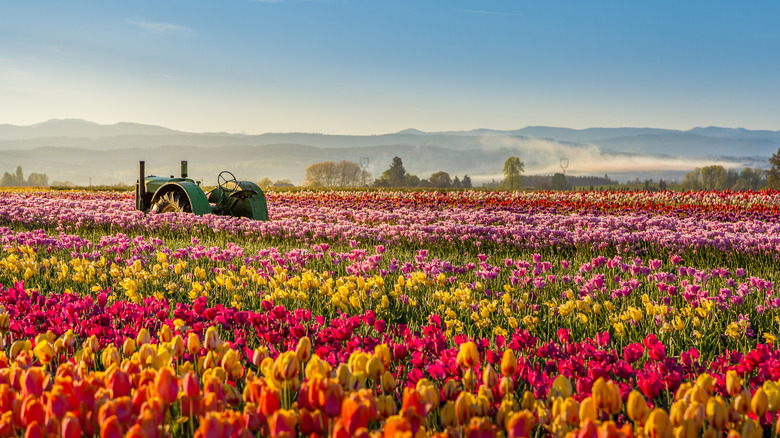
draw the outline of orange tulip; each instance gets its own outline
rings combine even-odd
[[[201,438],[212,437],[220,437],[226,435],[223,432],[224,427],[218,416],[213,413],[209,413],[202,419],[198,428],[195,433],[195,437]]]
[[[370,406],[362,400],[357,394],[353,392],[342,400],[341,419],[344,427],[350,434],[354,434],[359,428],[366,428],[370,419]]]
[[[388,418],[384,425],[383,436],[385,438],[391,438],[409,436],[413,436],[412,427],[408,419],[402,416],[395,415]]]
[[[121,370],[113,371],[108,378],[107,385],[111,391],[112,397],[116,398],[130,395],[132,386],[129,374]]]
[[[178,393],[178,379],[169,367],[165,367],[160,370],[154,382],[154,387],[157,395],[162,401],[166,405],[173,403],[177,399]]]
[[[259,409],[265,416],[269,416],[279,409],[280,405],[280,397],[277,390],[267,385],[263,385],[261,390],[259,398],[257,402]]]
[[[78,418],[69,412],[62,420],[61,425],[61,438],[78,438],[82,436],[82,430],[80,422]]]
[[[295,428],[297,421],[295,413],[287,410],[278,410],[269,417],[268,422],[270,436],[273,438],[294,436],[295,432]]]
[[[328,422],[328,418],[323,416],[322,412],[319,410],[310,411],[305,409],[301,409],[299,424],[300,433],[305,436],[317,435],[322,436],[326,430],[326,425]]]
[[[39,398],[33,395],[28,395],[22,400],[21,404],[20,417],[22,425],[28,427],[34,422],[38,422],[39,424],[43,425],[45,421],[45,409]]]
[[[627,401],[627,412],[630,419],[639,425],[643,425],[650,412],[649,408],[643,395],[638,390],[632,390]]]
[[[466,438],[494,438],[496,435],[496,428],[489,419],[481,417],[476,417],[471,419],[465,430],[465,434]]]
[[[100,438],[123,438],[122,428],[120,423],[116,416],[112,416],[105,421],[100,427]]]
[[[293,351],[289,351],[280,354],[274,363],[273,370],[274,378],[279,381],[284,381],[293,379],[299,373],[299,363],[297,357]]]
[[[327,417],[332,418],[338,416],[341,411],[341,408],[344,395],[343,389],[336,379],[326,379],[324,388],[318,393],[317,405]]]
[[[21,392],[23,397],[30,394],[40,397],[44,391],[44,383],[46,379],[46,373],[42,368],[34,367],[26,370],[22,375],[22,390]]]
[[[536,423],[533,414],[527,410],[522,410],[510,416],[507,421],[507,438],[525,438],[530,437]]]

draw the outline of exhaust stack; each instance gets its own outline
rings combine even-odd
[[[186,160],[182,160],[181,163],[181,178],[187,178],[188,174],[187,173],[187,162]]]
[[[137,186],[136,201],[136,210],[144,210],[144,199],[146,194],[145,185],[145,161],[139,161],[139,178]]]

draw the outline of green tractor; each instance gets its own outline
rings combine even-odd
[[[227,171],[220,172],[217,179],[217,187],[206,194],[200,186],[200,182],[187,177],[187,161],[181,161],[181,177],[177,178],[172,175],[169,177],[145,176],[145,161],[139,161],[139,178],[136,189],[135,208],[146,213],[159,213],[178,212],[193,213],[197,215],[212,214],[247,218],[268,221],[268,216],[265,196],[258,185],[248,181],[237,181],[234,175]]]

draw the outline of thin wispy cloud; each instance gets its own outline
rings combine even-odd
[[[129,23],[148,33],[158,35],[171,35],[190,36],[194,36],[196,32],[189,28],[171,23],[162,22],[140,21],[128,20]]]

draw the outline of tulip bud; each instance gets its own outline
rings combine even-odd
[[[374,356],[368,360],[366,367],[367,373],[370,379],[375,382],[379,380],[384,373],[385,369],[384,365],[378,357]]]
[[[181,359],[185,351],[186,351],[183,339],[178,333],[172,339],[170,343],[171,352],[177,359]]]
[[[168,405],[176,401],[178,394],[178,379],[170,368],[166,367],[160,370],[157,375],[154,382],[154,387],[157,395],[164,404]]]
[[[227,349],[221,360],[220,364],[222,368],[229,372],[239,364],[239,359],[238,354],[235,350],[231,349]]]
[[[62,438],[80,438],[82,435],[82,428],[79,419],[74,414],[69,412],[65,416],[62,420],[60,429]]]
[[[531,411],[534,407],[536,403],[536,400],[532,392],[528,391],[525,391],[522,398],[521,403],[521,409]]]
[[[633,390],[629,395],[627,402],[627,412],[630,419],[642,426],[650,412],[650,411],[643,395],[638,390]]]
[[[680,425],[679,425],[673,429],[674,438],[697,438],[699,430],[696,427],[693,421],[689,420],[683,420]]]
[[[477,407],[474,395],[464,390],[457,398],[454,405],[458,425],[466,425],[470,419],[474,416]]]
[[[206,331],[204,339],[204,347],[209,351],[214,351],[218,349],[221,344],[221,340],[218,332],[215,326],[210,326]]]
[[[123,344],[122,349],[123,355],[126,357],[130,357],[135,352],[136,348],[136,344],[134,340],[130,338],[126,338]]]
[[[745,387],[732,401],[734,411],[741,415],[747,415],[750,411],[752,398],[748,389]]]
[[[652,437],[666,437],[671,436],[673,432],[673,428],[667,413],[663,409],[657,408],[650,413],[644,426],[644,431],[647,436]]]
[[[446,429],[456,427],[458,422],[455,409],[455,404],[451,400],[444,404],[444,405],[440,411],[440,418],[442,427]]]
[[[728,421],[728,412],[725,401],[719,396],[716,396],[709,399],[706,406],[706,410],[707,418],[711,426],[717,430],[724,430]]]
[[[457,381],[454,379],[447,379],[443,387],[442,393],[444,400],[454,401],[458,395],[460,391]]]
[[[33,351],[34,354],[42,364],[46,365],[54,358],[55,352],[52,344],[45,340],[41,340],[41,342],[37,343]]]
[[[508,377],[501,377],[499,384],[499,392],[503,398],[508,395],[513,393],[514,389],[514,382],[512,378]]]
[[[536,426],[533,414],[527,410],[522,410],[509,417],[507,421],[507,438],[524,438],[532,436],[532,432],[535,426]]]
[[[753,396],[751,400],[751,409],[755,415],[759,418],[763,417],[769,408],[769,398],[763,388],[758,388]]]
[[[252,362],[254,366],[259,367],[262,362],[267,356],[267,348],[263,347],[259,347],[253,350]]]
[[[141,328],[138,333],[136,340],[136,343],[139,347],[143,345],[147,344],[151,342],[151,337],[147,329],[145,328]]]
[[[33,344],[28,340],[24,340],[20,341],[16,341],[11,345],[10,352],[10,359],[15,360],[18,355],[23,351],[27,351],[31,349]]]
[[[274,361],[273,372],[274,378],[279,381],[290,380],[297,376],[299,369],[299,365],[296,353],[289,351],[280,354],[275,362]]]
[[[304,363],[308,362],[311,356],[312,350],[312,346],[311,341],[308,336],[303,336],[305,337],[300,338],[295,351],[297,358],[300,363]]]
[[[728,394],[732,397],[736,397],[742,390],[742,379],[735,370],[729,370],[726,374],[726,390]]]
[[[669,420],[674,428],[681,424],[683,420],[683,416],[688,406],[688,402],[685,400],[678,400],[672,404],[669,410]]]
[[[173,333],[170,327],[166,324],[161,327],[161,328],[158,332],[158,340],[161,342],[168,342],[172,341]]]
[[[117,349],[112,344],[103,350],[101,354],[101,361],[103,365],[104,369],[108,369],[112,365],[120,366],[121,362],[121,358],[119,353]]]
[[[199,353],[201,349],[201,345],[199,337],[193,332],[189,332],[187,339],[187,345],[186,347],[188,352],[194,356],[195,356]]]
[[[475,368],[479,365],[480,361],[479,354],[475,343],[470,341],[461,344],[459,351],[456,358],[457,363],[461,368],[466,369],[466,368],[471,369]]]
[[[380,344],[375,346],[374,351],[374,356],[379,358],[382,362],[386,369],[392,361],[392,354],[389,348],[386,344]]]
[[[598,418],[598,411],[596,407],[595,403],[592,397],[587,397],[581,402],[580,406],[579,415],[581,423],[584,424],[588,420],[596,421]]]
[[[763,430],[755,420],[751,418],[747,418],[743,423],[740,436],[743,438],[760,438],[763,434]]]
[[[493,388],[497,386],[498,382],[498,375],[492,365],[493,364],[488,364],[483,371],[483,384],[489,388]]]
[[[501,369],[503,376],[508,377],[512,377],[516,374],[517,370],[517,360],[514,351],[510,349],[504,351],[501,362]]]
[[[559,397],[565,399],[571,396],[573,392],[573,388],[571,382],[566,376],[562,375],[558,375],[553,382],[549,395],[550,398]]]
[[[683,416],[684,420],[691,420],[694,424],[695,428],[698,430],[702,428],[704,421],[706,417],[705,404],[695,401],[691,401]]]
[[[395,390],[396,384],[395,380],[393,376],[389,371],[385,371],[381,379],[381,385],[382,389],[385,394],[392,394]]]

